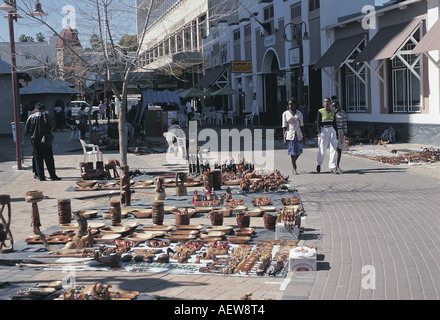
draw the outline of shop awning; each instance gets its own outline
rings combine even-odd
[[[344,62],[357,47],[363,41],[366,36],[365,34],[360,34],[345,38],[337,39],[324,54],[321,58],[313,67],[313,69],[320,69],[330,67],[337,67],[341,66]]]
[[[183,107],[180,101],[180,99],[177,92],[175,91],[167,91],[169,90],[161,91],[157,91],[145,90],[147,91],[143,91],[142,97],[143,99],[143,103],[144,107],[148,106],[150,104],[156,104],[163,103],[176,104],[179,108],[182,113],[183,113]]]
[[[416,19],[411,21],[387,27],[380,29],[354,61],[355,63],[378,60],[393,58],[394,56],[401,46],[409,37],[416,28],[418,27],[422,20],[420,19]]]
[[[438,21],[432,26],[421,40],[412,51],[412,54],[418,54],[427,52],[431,51],[440,50],[440,20],[436,20]]]
[[[202,78],[195,86],[196,87],[208,87],[214,84],[223,74],[226,71],[227,67],[223,66],[222,67],[212,68],[214,69],[207,70],[205,74]]]

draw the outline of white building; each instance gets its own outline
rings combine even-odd
[[[310,68],[320,57],[320,10],[319,1],[298,0],[276,1],[243,0],[237,1],[238,15],[238,24],[232,24],[220,23],[216,26],[211,28],[210,33],[204,42],[205,72],[210,77],[221,72],[221,67],[229,72],[229,85],[244,92],[244,99],[240,100],[238,96],[232,97],[235,112],[242,116],[253,111],[253,106],[257,106],[261,119],[261,124],[277,126],[281,126],[281,115],[286,109],[288,99],[293,96],[297,98],[305,112],[313,105],[320,104],[321,96],[321,72],[314,71]],[[207,85],[203,80],[198,85]],[[319,92],[317,96],[312,90]]]
[[[257,107],[262,125],[280,126],[282,114],[290,97],[296,96],[311,128],[316,119],[317,110],[321,107],[323,97],[336,95],[348,114],[350,127],[380,134],[391,125],[395,130],[398,141],[411,141],[423,143],[435,143],[440,137],[439,61],[437,44],[440,27],[437,22],[439,14],[439,0],[395,0],[387,2],[370,0],[355,1],[343,0],[288,0],[282,1],[260,0],[228,0],[228,9],[216,14],[214,9],[224,1],[206,1],[177,0],[161,2],[163,15],[154,19],[147,30],[145,66],[159,68],[165,67],[177,75],[178,70],[186,70],[180,74],[187,85],[212,90],[228,87],[242,91],[244,96],[229,96],[227,106],[243,117]]]
[[[379,133],[391,126],[396,130],[397,140],[437,145],[440,137],[440,115],[438,50],[440,46],[438,19],[439,15],[439,0],[421,0],[391,1],[379,6],[374,7],[374,1],[339,1],[337,9],[332,0],[321,0],[321,9],[327,13],[322,19],[322,35],[321,39],[322,57],[313,68],[322,69],[323,96],[337,95],[346,110],[351,127],[370,129],[376,127]],[[343,14],[339,16],[340,8],[345,8]]]
[[[146,0],[137,0],[137,16],[138,38],[142,40],[142,33],[146,24],[146,32],[142,44],[143,52],[141,62],[141,66],[144,70],[160,72],[168,75],[182,78],[186,84],[184,88],[191,88],[198,80],[203,71],[203,40],[209,32],[210,21],[226,16],[230,18],[231,12],[237,11],[234,7],[235,1],[226,0],[204,0],[200,1],[184,0],[162,0],[158,1]]]

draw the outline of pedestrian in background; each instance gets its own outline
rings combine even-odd
[[[100,120],[104,120],[105,119],[106,111],[106,106],[101,100],[98,109],[99,107],[99,116]]]
[[[288,102],[288,110],[285,111],[282,116],[282,122],[283,136],[284,144],[287,145],[288,155],[292,156],[291,157],[291,161],[294,175],[298,175],[297,169],[297,165],[296,161],[303,152],[303,144],[305,137],[304,126],[304,122],[302,113],[297,109],[297,102],[295,98],[291,98]]]
[[[318,146],[317,165],[316,170],[319,174],[321,171],[321,166],[325,157],[328,148],[330,148],[329,167],[331,173],[335,174],[339,173],[336,171],[337,153],[337,130],[335,118],[335,110],[332,109],[330,105],[330,98],[326,97],[323,101],[323,107],[318,110],[317,117]]]
[[[25,132],[30,135],[31,144],[33,149],[33,156],[34,158],[33,163],[35,166],[35,173],[34,178],[38,179],[41,181],[46,181],[44,170],[44,164],[45,162],[51,180],[62,180],[56,174],[55,163],[53,155],[52,144],[53,139],[52,130],[49,117],[47,113],[45,113],[45,107],[41,104],[36,104],[36,111],[28,119],[25,125]]]
[[[78,128],[80,132],[80,135],[81,139],[85,139],[86,132],[87,128],[88,116],[86,112],[85,111],[85,106],[86,105],[82,104],[80,109],[78,112],[78,119],[79,123],[78,124]]]
[[[347,129],[348,129],[347,122],[347,117],[345,112],[340,106],[339,102],[335,101],[332,104],[332,106],[335,111],[335,117],[337,129],[338,136],[337,157],[337,161],[336,168],[337,172],[341,172],[340,166],[340,162],[342,154],[342,150],[344,149],[346,145]]]

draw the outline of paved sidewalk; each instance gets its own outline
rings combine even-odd
[[[389,165],[344,154],[341,165],[345,173],[338,175],[329,174],[325,161],[320,175],[315,172],[316,148],[305,148],[304,153],[298,160],[299,175],[292,177],[290,163],[285,150],[277,143],[275,153],[275,167],[291,178],[291,185],[298,189],[306,211],[306,227],[301,237],[306,243],[318,247],[318,272],[290,272],[285,279],[249,278],[200,275],[194,276],[187,275],[117,272],[100,272],[82,271],[77,273],[77,283],[111,282],[114,286],[123,290],[138,290],[142,298],[151,299],[156,295],[164,299],[237,300],[248,292],[253,292],[253,299],[315,299],[319,300],[432,299],[440,299],[440,220],[437,202],[440,191],[440,164],[417,166]],[[22,241],[31,233],[30,220],[30,205],[24,201],[26,191],[41,189],[47,198],[39,203],[42,230],[58,224],[56,198],[72,198],[72,209],[77,210],[90,208],[90,201],[69,190],[80,177],[78,163],[82,161],[82,151],[78,140],[69,141],[70,133],[56,133],[55,148],[57,173],[64,180],[40,182],[34,179],[31,170],[16,172],[12,169],[14,157],[7,159],[0,158],[0,194],[9,194],[12,198],[12,232],[16,243]],[[13,267],[0,267],[0,282],[10,281],[10,291],[44,281],[61,280],[66,276],[63,272],[38,269],[20,269]],[[179,169],[167,165],[163,153],[138,156],[129,153],[129,168],[152,171],[166,171]],[[25,147],[25,164],[30,164],[30,149]],[[117,153],[104,152],[105,159],[118,158]],[[394,145],[397,150],[420,146]],[[200,223],[209,223],[201,218]],[[376,148],[368,145],[362,148]]]

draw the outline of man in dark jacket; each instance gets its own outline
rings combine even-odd
[[[30,135],[31,143],[32,144],[35,169],[35,178],[41,181],[46,181],[44,173],[44,161],[45,163],[51,180],[62,180],[56,175],[55,164],[53,154],[51,136],[53,139],[49,116],[45,112],[45,107],[41,104],[37,104],[34,112],[28,119],[25,126],[25,132]],[[43,144],[42,140],[44,136],[46,140]]]

